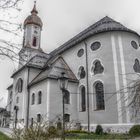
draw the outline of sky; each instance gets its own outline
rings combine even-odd
[[[39,13],[38,15],[39,15],[42,20],[43,24],[42,36],[41,41],[41,47],[44,51],[48,53],[55,49],[80,32],[105,16],[108,16],[119,22],[120,22],[127,27],[133,30],[134,30],[140,34],[140,0],[37,0],[37,9]],[[4,107],[6,106],[7,96],[7,92],[6,88],[12,83],[12,79],[10,77],[15,69],[16,69],[16,67],[13,62],[6,58],[2,58],[1,60],[0,58],[0,107]],[[24,0],[22,4],[20,4],[21,11],[17,13],[14,11],[10,11],[11,15],[14,15],[16,18],[12,20],[14,20],[19,23],[23,23],[25,18],[29,15],[34,3],[34,0]],[[15,39],[13,40],[21,42],[23,34],[21,32],[20,35],[19,40]],[[1,11],[0,15],[0,19],[6,17]],[[0,39],[2,38],[1,37],[5,38],[7,36],[2,33],[2,36],[0,35]],[[0,33],[1,34],[1,30]]]

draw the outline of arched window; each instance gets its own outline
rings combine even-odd
[[[86,96],[85,87],[83,86],[81,87],[80,88],[80,105],[81,111],[86,111]]]
[[[32,105],[35,104],[35,94],[33,92],[32,97],[32,102],[31,103]]]
[[[33,41],[32,44],[35,48],[37,45],[37,38],[35,37],[33,37]]]
[[[40,90],[38,93],[38,104],[41,104],[42,102],[42,92]]]
[[[80,79],[81,79],[85,78],[86,74],[85,70],[83,66],[81,66],[78,71],[78,75]]]
[[[138,59],[135,59],[135,64],[134,62],[133,68],[136,73],[140,73],[140,64]]]
[[[70,115],[68,114],[64,114],[64,120],[66,123],[70,122]]]
[[[37,122],[41,122],[41,114],[37,114]]]
[[[65,93],[64,98],[64,102],[65,104],[69,104],[70,102],[70,94],[68,90],[66,90]]]
[[[100,82],[96,82],[94,88],[95,88],[96,102],[96,109],[99,110],[104,110],[105,109],[104,96],[104,88],[102,83]]]
[[[16,85],[16,92],[17,92],[21,93],[23,88],[23,80],[20,78],[19,78]]]
[[[103,73],[104,69],[104,68],[99,60],[97,60],[93,62],[93,65],[91,69],[91,72],[95,74],[94,75],[98,74]]]

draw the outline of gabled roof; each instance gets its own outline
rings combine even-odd
[[[62,57],[59,57],[57,58],[52,61],[48,62],[48,67],[47,67],[36,76],[29,84],[29,86],[31,86],[35,84],[48,78],[55,79],[56,79],[57,81],[58,77],[60,77],[62,72],[66,73],[65,74],[65,78],[66,76],[69,80],[70,81],[74,82],[78,82],[78,81],[76,77],[72,71]]]
[[[77,35],[61,46],[50,53],[53,55],[53,56],[59,54],[60,54],[66,50],[72,47],[78,43],[79,43],[85,39],[93,35],[104,32],[113,31],[121,31],[130,32],[135,34],[139,36],[139,34],[134,31],[129,29],[120,23],[107,16],[103,18],[83,31]]]

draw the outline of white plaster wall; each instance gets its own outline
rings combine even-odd
[[[41,114],[42,115],[44,120],[55,121],[57,121],[58,117],[62,117],[62,94],[59,87],[58,82],[57,80],[51,79],[47,79],[35,85],[30,88],[30,105],[29,112],[30,119],[33,118],[34,118],[35,121],[37,117],[37,114]],[[76,109],[77,103],[77,98],[75,93],[77,89],[77,84],[75,83],[69,83],[68,89],[70,92],[70,103],[71,104],[65,105],[65,113],[66,113],[70,114],[71,118],[70,116],[71,121],[76,120],[77,120],[77,107]],[[37,104],[37,93],[40,91],[42,91],[42,102],[39,106],[39,104]],[[36,96],[35,100],[36,100],[34,105],[31,105],[31,97],[34,92]]]

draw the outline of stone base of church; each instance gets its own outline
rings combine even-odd
[[[128,133],[130,129],[133,125],[137,125],[133,123],[126,124],[122,123],[124,124],[101,124],[102,127],[104,132],[111,133]],[[90,126],[90,130],[91,132],[95,132],[95,131],[97,124],[91,124]],[[87,127],[88,128],[86,124],[81,124],[82,130],[87,131]]]

